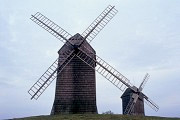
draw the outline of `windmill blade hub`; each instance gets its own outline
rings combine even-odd
[[[134,86],[129,89],[131,89],[135,92],[138,92],[138,88],[135,86]]]

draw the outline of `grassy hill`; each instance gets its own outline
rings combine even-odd
[[[20,118],[16,119],[15,117],[15,120],[180,120],[180,118],[171,118],[159,117],[145,116],[147,117],[139,116],[132,116],[124,115],[108,114],[96,114],[98,115],[92,114],[75,114],[71,115],[59,115],[49,116],[51,115],[43,116],[28,117],[26,118]]]

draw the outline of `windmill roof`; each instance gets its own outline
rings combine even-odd
[[[71,43],[75,45],[78,45],[85,39],[78,33],[76,34],[69,39],[70,42],[71,40]],[[89,50],[93,52],[93,53],[97,53],[95,51],[89,43],[85,40],[83,44],[83,46],[84,46],[86,47],[82,47],[82,51],[83,50],[87,53],[89,53],[88,49]],[[67,50],[71,50],[74,48],[72,46],[68,46],[68,47],[64,44],[60,49],[58,52],[59,54],[63,53],[62,54]]]
[[[129,96],[133,93],[136,93],[131,89],[129,88],[128,87],[122,95],[121,98]],[[144,98],[144,95],[141,91],[139,94],[139,98],[142,99]]]

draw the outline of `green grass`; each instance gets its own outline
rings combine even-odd
[[[22,118],[14,119],[17,120],[180,120],[180,118],[171,118],[159,117],[145,116],[147,117],[141,116],[132,116],[124,115],[108,114],[75,114],[71,115],[57,115],[49,116],[51,115],[43,116],[38,116],[32,117]]]

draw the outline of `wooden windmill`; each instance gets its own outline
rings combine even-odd
[[[114,16],[118,12],[114,6],[109,5],[92,23],[81,35],[78,33],[73,36],[56,24],[40,13],[38,12],[34,15],[32,15],[30,19],[50,33],[58,39],[64,43],[63,47],[58,51],[59,57],[45,72],[29,90],[28,92],[31,96],[31,99],[38,99],[39,97],[52,82],[56,78],[56,87],[55,98],[51,114],[70,113],[97,113],[96,98],[96,88],[95,71],[96,71],[108,80],[119,89],[124,92],[127,88],[131,89],[131,90],[136,93],[140,90],[131,84],[129,80],[119,72],[98,56],[97,56],[95,51],[89,44],[106,25]],[[149,103],[156,108],[158,108],[153,102],[149,102],[149,98],[146,96],[145,98]]]
[[[144,94],[143,95],[142,91],[150,76],[148,73],[147,73],[144,78],[138,89],[136,87],[137,91],[133,91],[131,88],[127,88],[126,90],[121,97],[122,98],[123,114],[134,115],[145,115],[144,106],[144,99],[147,101],[145,101],[153,110],[158,111],[159,107],[150,99]]]

